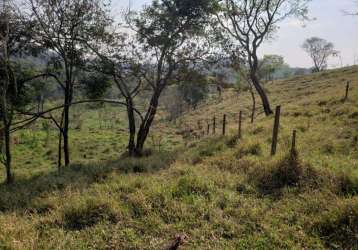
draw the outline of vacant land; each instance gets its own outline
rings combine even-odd
[[[56,167],[56,134],[44,124],[39,124],[17,136],[14,157],[15,184],[11,186],[0,186],[0,249],[162,249],[177,233],[188,236],[182,249],[325,249],[358,249],[358,66],[269,83],[265,86],[274,104],[282,106],[282,113],[278,147],[278,155],[270,157],[273,117],[266,118],[259,114],[254,123],[250,123],[251,98],[248,92],[237,93],[233,90],[226,90],[222,101],[212,100],[180,118],[175,125],[159,119],[154,130],[151,142],[156,150],[147,156],[139,159],[130,159],[119,155],[125,150],[126,124],[118,107],[91,108],[83,107],[73,114],[81,117],[82,124],[73,124],[72,133],[73,157],[76,163],[58,173]],[[199,139],[183,139],[182,135],[188,127],[197,135],[206,130],[206,125],[215,115],[217,119],[216,135],[207,135]],[[244,111],[243,138],[237,141],[237,117],[240,110]],[[291,133],[297,129],[297,154],[290,154]],[[227,136],[221,136],[221,122],[223,114],[227,115],[228,127]],[[348,100],[343,103],[347,81],[352,82]],[[197,127],[200,120],[203,128]]]

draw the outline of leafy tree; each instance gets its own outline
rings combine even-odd
[[[13,180],[13,176],[11,170],[12,161],[11,146],[11,134],[14,123],[14,117],[15,111],[28,103],[32,95],[29,90],[34,88],[29,87],[29,83],[40,76],[34,76],[35,72],[22,68],[16,59],[27,53],[34,53],[36,46],[29,43],[30,27],[29,23],[21,23],[13,5],[9,1],[3,0],[1,4],[0,23],[0,100],[0,110],[1,126],[0,130],[1,142],[1,161],[4,165],[6,170],[6,182],[10,184]]]
[[[179,79],[178,89],[183,99],[187,104],[195,109],[200,102],[204,100],[207,96],[209,92],[208,83],[206,76],[196,70],[190,69],[185,69],[184,71],[179,74],[183,75],[183,79]]]
[[[337,56],[339,52],[338,51],[334,49],[334,44],[325,40],[325,39],[320,38],[316,37],[313,37],[308,39],[303,43],[302,48],[308,53],[312,60],[314,64],[314,70],[315,72],[319,72],[327,68],[327,62],[329,57],[333,56]]]
[[[284,66],[284,59],[282,56],[276,55],[265,55],[261,61],[260,64],[260,68],[258,74],[261,79],[265,79],[267,81],[273,80],[273,77],[274,73]]]
[[[127,105],[127,112],[129,127],[129,134],[128,151],[131,156],[142,156],[143,149],[157,112],[160,97],[164,89],[171,84],[178,70],[184,65],[195,65],[195,61],[200,60],[207,52],[207,43],[200,39],[204,34],[207,23],[207,16],[212,11],[213,5],[211,1],[205,0],[194,1],[190,0],[156,0],[139,13],[130,12],[126,17],[126,25],[132,30],[126,34],[118,35],[111,33],[105,47],[92,44],[93,50],[100,57],[102,64],[101,71],[111,75]],[[150,96],[146,110],[143,114],[136,109],[135,99],[145,89]],[[140,117],[140,124],[136,123],[135,114]]]
[[[73,102],[74,92],[74,88],[79,70],[85,59],[85,54],[88,52],[87,41],[95,41],[102,37],[104,32],[110,21],[107,17],[106,5],[103,1],[99,0],[26,0],[30,8],[24,16],[25,20],[34,23],[32,31],[32,42],[39,44],[48,50],[52,54],[52,59],[50,63],[55,71],[49,72],[52,74],[63,91],[63,106],[62,117],[60,121],[55,121],[60,131],[59,148],[61,148],[63,138],[63,149],[65,164],[66,166],[70,164],[69,134],[70,116],[70,109]],[[59,155],[59,163],[61,166],[61,155]]]
[[[259,0],[255,1],[249,0],[219,0],[221,7],[216,16],[216,20],[219,25],[218,31],[226,41],[231,39],[239,45],[239,49],[244,51],[246,57],[250,68],[250,78],[253,84],[261,98],[266,116],[272,114],[272,112],[268,98],[260,83],[258,74],[259,70],[259,65],[258,50],[264,41],[268,39],[277,30],[279,22],[293,16],[305,17],[307,13],[307,4],[308,0],[299,0],[295,1],[287,0]]]
[[[79,81],[80,83],[83,87],[85,96],[86,96],[90,99],[98,99],[104,97],[104,96],[108,90],[112,85],[110,79],[107,75],[99,73],[89,73],[91,74],[86,74],[82,77],[81,77]]]

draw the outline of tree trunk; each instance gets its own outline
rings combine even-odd
[[[2,83],[1,96],[1,102],[2,118],[4,127],[4,131],[5,153],[5,162],[4,162],[6,170],[6,183],[9,184],[13,182],[13,178],[11,172],[11,138],[10,131],[11,123],[9,115],[8,102],[8,89],[10,85],[9,67],[9,56],[7,48],[8,44],[9,36],[9,21],[8,17],[6,1],[4,0],[3,2],[4,18],[4,22],[6,26],[5,32],[5,36],[3,39],[3,65],[5,72],[4,82]],[[15,96],[16,94],[16,83],[15,85]]]
[[[128,152],[130,156],[135,156],[136,152],[135,138],[136,132],[136,127],[135,116],[133,106],[133,101],[131,98],[127,98],[127,111],[129,130],[129,137],[128,148]]]
[[[256,100],[254,91],[250,83],[249,82],[250,87],[250,91],[252,99],[252,105],[251,120],[252,125],[254,122],[255,117],[256,105]]]
[[[58,171],[60,171],[62,166],[62,134],[63,136],[62,131],[59,132],[58,145]]]
[[[159,98],[162,91],[162,87],[156,90],[156,91],[153,95],[146,115],[143,122],[142,123],[138,132],[136,149],[136,153],[138,156],[142,155],[143,150],[145,142],[147,138],[152,124],[154,120],[159,102]]]
[[[7,120],[7,124],[5,126],[4,130],[5,148],[5,154],[6,160],[5,158],[6,176],[6,183],[9,184],[13,182],[13,177],[11,171],[12,156],[11,153],[11,144],[10,127],[8,122]]]
[[[273,114],[273,112],[270,106],[270,104],[268,98],[259,81],[256,75],[256,71],[254,70],[252,70],[250,76],[251,79],[253,84],[259,95],[262,101],[263,106],[266,116]]]
[[[67,93],[65,99],[64,115],[63,134],[63,148],[65,164],[66,167],[69,166],[70,162],[69,147],[69,134],[68,136],[69,130],[69,123],[70,101],[70,100]]]

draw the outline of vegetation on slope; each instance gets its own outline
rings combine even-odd
[[[259,116],[253,126],[245,119],[242,140],[236,140],[237,123],[234,118],[240,109],[249,115],[250,103],[249,93],[227,92],[222,103],[209,103],[184,116],[180,122],[194,128],[199,120],[228,114],[229,135],[223,137],[218,135],[188,142],[184,146],[173,125],[162,123],[156,133],[166,130],[171,131],[171,138],[165,142],[160,152],[155,152],[137,160],[125,158],[115,159],[115,152],[107,152],[114,142],[120,145],[120,136],[114,133],[103,136],[105,131],[98,132],[85,129],[75,131],[78,147],[93,147],[92,153],[85,160],[80,149],[75,154],[76,164],[58,173],[51,166],[43,155],[43,141],[38,141],[40,154],[33,160],[28,152],[31,145],[24,144],[20,152],[16,152],[16,159],[29,156],[28,166],[15,166],[19,170],[29,169],[26,175],[17,175],[17,182],[12,186],[0,186],[0,249],[161,249],[178,233],[187,235],[187,240],[182,249],[246,249],[250,248],[295,249],[336,249],[356,249],[358,240],[358,164],[357,130],[358,126],[358,68],[354,67],[276,82],[265,86],[276,104],[281,104],[283,109],[280,131],[278,154],[274,157],[269,156],[273,119]],[[298,130],[298,155],[289,155],[290,138],[293,128]],[[85,128],[93,125],[98,126],[98,120],[90,109]],[[349,101],[342,103],[347,80],[352,81]],[[57,143],[50,140],[46,149]],[[110,163],[103,159],[114,158]],[[34,133],[44,133],[40,129]]]

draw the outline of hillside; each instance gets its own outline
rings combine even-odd
[[[0,249],[162,249],[171,242],[176,234],[185,235],[186,239],[181,249],[358,249],[358,66],[272,82],[265,85],[274,106],[282,105],[282,112],[277,155],[271,158],[270,153],[273,119],[259,114],[254,123],[250,123],[251,98],[248,92],[237,93],[233,90],[227,90],[224,94],[222,101],[212,100],[183,116],[175,125],[159,118],[149,145],[153,147],[160,141],[152,154],[139,160],[117,155],[125,149],[125,120],[117,108],[111,106],[97,110],[84,107],[76,111],[74,115],[80,116],[82,123],[73,125],[73,158],[77,162],[60,173],[56,172],[56,134],[52,131],[47,133],[42,124],[16,135],[21,142],[15,146],[15,167],[16,183],[12,186],[0,185]],[[210,134],[194,140],[193,135],[205,134],[207,124],[215,115],[217,119],[216,135]],[[244,111],[243,139],[237,140],[237,117],[240,110]],[[290,155],[291,136],[293,129],[297,130],[297,154]],[[226,136],[221,136],[221,121],[223,114],[227,115],[228,128]],[[351,81],[349,100],[342,102],[347,81]],[[192,132],[187,140],[182,137],[188,130]],[[41,140],[35,140],[33,134],[40,136]]]

